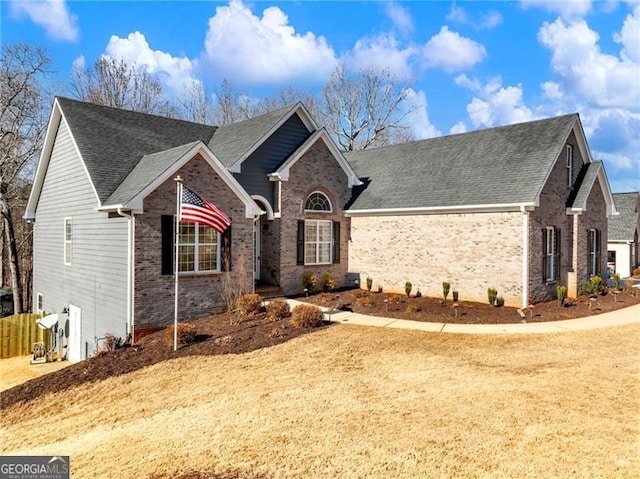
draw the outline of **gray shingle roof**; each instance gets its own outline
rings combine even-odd
[[[279,109],[247,120],[224,126],[218,128],[208,144],[209,147],[225,166],[229,167],[239,159],[249,150],[253,147],[288,113],[297,105],[289,105]]]
[[[584,173],[581,174],[578,179],[577,189],[575,191],[575,198],[569,200],[567,206],[575,208],[585,208],[589,194],[598,176],[599,171],[604,167],[601,161],[595,161],[584,165]]]
[[[640,197],[640,193],[636,192],[620,193],[613,194],[616,209],[619,214],[610,216],[608,220],[608,241],[633,241],[635,232],[639,224],[639,217],[640,213],[637,209],[638,202]]]
[[[144,156],[176,147],[200,140],[207,143],[217,128],[211,126],[102,106],[59,97],[57,99],[87,168],[101,203],[104,204],[114,192],[129,175]]]
[[[349,207],[351,211],[371,209],[449,207],[462,206],[530,203],[534,202],[578,117],[576,113],[553,118],[390,146],[356,152],[345,153],[345,156],[361,179],[369,179],[368,184]]]
[[[130,173],[118,187],[106,202],[106,205],[125,205],[146,187],[150,184],[187,152],[201,142],[197,141],[167,150],[143,156],[142,158]]]

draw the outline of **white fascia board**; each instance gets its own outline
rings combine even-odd
[[[241,164],[261,145],[288,120],[292,117],[294,113],[298,113],[301,120],[305,126],[309,131],[313,131],[318,128],[308,111],[301,102],[298,102],[284,115],[280,119],[272,128],[227,169],[233,173],[241,173]]]
[[[285,162],[278,170],[268,175],[269,179],[273,181],[288,181],[289,177],[290,169],[320,138],[323,141],[348,178],[348,185],[350,188],[357,185],[362,185],[362,183],[342,153],[337,147],[329,135],[325,128],[323,128],[313,133],[297,151],[290,157]]]
[[[88,179],[99,207],[100,205],[100,200],[91,177],[73,135],[73,132],[65,118],[57,98],[55,98],[48,124],[42,151],[39,160],[34,181],[25,212],[24,219],[35,219],[37,204],[39,200],[44,181],[51,157],[53,148],[61,122],[66,121],[72,143],[80,161],[83,169]]]
[[[262,211],[244,189],[224,166],[211,150],[204,142],[200,141],[184,154],[160,175],[148,185],[125,205],[105,205],[101,210],[113,210],[119,208],[129,210],[139,213],[144,213],[143,203],[144,199],[166,181],[174,176],[179,169],[198,154],[200,154],[210,166],[245,205],[245,218],[253,218],[262,214]]]
[[[365,216],[389,216],[429,214],[445,214],[468,213],[516,212],[531,211],[536,207],[533,203],[516,203],[512,204],[465,205],[445,207],[427,207],[405,208],[370,209],[356,210],[347,210],[344,215],[350,217]]]

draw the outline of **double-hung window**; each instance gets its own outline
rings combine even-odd
[[[567,179],[567,186],[571,187],[573,183],[573,147],[570,145],[566,145],[566,157]]]
[[[306,219],[298,221],[297,246],[297,265],[316,265],[340,263],[340,222],[324,218],[324,214],[333,212],[331,201],[324,193],[315,190],[305,199],[304,208]],[[320,218],[314,218],[315,214],[320,214]]]
[[[213,229],[205,225],[188,222],[181,222],[179,232],[178,259],[178,272],[185,272],[201,273],[205,272],[220,272],[220,235]]]
[[[559,279],[560,271],[560,229],[550,226],[543,229],[543,277],[545,282],[551,282]]]
[[[601,240],[600,231],[596,229],[588,229],[588,273],[589,277],[598,275],[600,272],[600,246]]]
[[[305,220],[305,264],[332,264],[333,235],[333,222],[329,220]]]
[[[64,265],[71,265],[72,261],[72,238],[73,234],[72,229],[72,218],[65,218],[64,221]]]

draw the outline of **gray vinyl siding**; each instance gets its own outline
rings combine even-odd
[[[117,337],[126,337],[127,330],[128,219],[121,217],[109,218],[107,213],[97,211],[98,201],[78,153],[74,145],[66,121],[62,118],[36,210],[34,230],[34,302],[40,292],[43,296],[43,310],[49,313],[59,313],[62,325],[68,317],[60,314],[65,305],[74,304],[82,309],[82,352],[83,358],[87,342],[89,355],[95,351],[95,339],[110,333]],[[64,224],[67,217],[72,218],[72,256],[71,265],[64,265]]]
[[[294,114],[269,138],[241,164],[241,173],[234,175],[239,182],[250,195],[260,195],[270,201],[273,208],[274,204],[274,182],[269,181],[267,175],[275,171],[308,137],[310,133],[297,114]]]

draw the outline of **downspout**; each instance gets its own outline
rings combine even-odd
[[[134,253],[133,249],[135,228],[134,217],[133,213],[126,214],[121,207],[117,207],[117,214],[128,219],[127,227],[128,225],[128,243],[127,247],[128,251],[127,258],[127,306],[128,316],[127,327],[131,344],[134,344],[134,337],[135,333],[134,322],[134,299],[132,291],[133,290],[134,270],[133,265],[134,257]]]
[[[528,307],[529,289],[529,214],[524,204],[520,208],[522,215],[522,247],[523,251],[522,256],[522,301],[521,306],[523,309]]]

